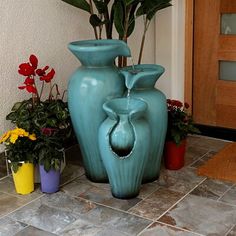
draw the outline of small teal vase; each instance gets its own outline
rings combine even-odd
[[[156,82],[160,76],[164,73],[164,69],[162,66],[153,64],[141,64],[122,68],[121,72],[125,78],[126,87],[130,90],[130,97],[135,98],[143,99],[148,105],[148,109],[146,115],[147,122],[149,123],[151,131],[150,150],[147,164],[145,168],[143,179],[143,183],[155,181],[159,176],[165,140],[166,133],[167,129],[167,111],[166,98],[164,94],[159,90],[154,88]]]
[[[111,187],[112,195],[117,198],[124,199],[133,198],[139,194],[144,171],[148,158],[150,139],[150,131],[148,123],[144,118],[145,113],[147,109],[147,104],[143,101],[139,99],[127,98],[117,98],[109,101],[104,104],[103,107],[109,117],[101,124],[99,131],[99,146],[102,159],[106,169]]]
[[[114,61],[117,56],[130,56],[130,50],[125,42],[118,40],[86,40],[84,41],[73,42],[68,45],[69,50],[80,60],[82,65],[77,69],[71,77],[68,86],[68,104],[71,117],[76,136],[80,145],[86,175],[91,181],[98,182],[107,182],[108,178],[99,152],[98,141],[98,131],[99,127],[106,117],[106,115],[101,106],[107,101],[115,97],[120,97],[124,92],[125,87],[123,79],[115,65]]]

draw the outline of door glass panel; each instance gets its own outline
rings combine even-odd
[[[219,65],[220,69],[220,80],[235,81],[236,81],[236,62],[232,61],[220,61],[220,67]]]
[[[234,14],[222,14],[221,17],[221,34],[236,34],[236,13]]]

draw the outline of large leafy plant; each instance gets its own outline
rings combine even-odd
[[[105,34],[107,39],[112,39],[113,25],[116,30],[118,34],[118,37],[126,42],[135,29],[135,21],[138,17],[142,16],[144,25],[142,39],[141,39],[139,56],[138,61],[139,65],[141,63],[142,55],[147,31],[149,27],[151,21],[158,11],[171,6],[171,0],[61,0],[89,13],[89,22],[93,28],[96,39],[101,39],[103,30],[105,27]],[[119,61],[119,66],[125,66],[126,62],[124,58]]]
[[[194,125],[192,117],[188,112],[189,104],[187,103],[183,103],[177,100],[175,100],[167,99],[168,115],[168,124],[166,140],[175,142],[178,145],[180,145],[181,141],[185,139],[187,139],[186,138],[188,134],[199,133],[199,131]]]

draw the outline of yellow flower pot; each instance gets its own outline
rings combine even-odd
[[[13,178],[15,186],[16,192],[23,195],[28,194],[34,191],[34,165],[31,163],[22,163],[22,166],[19,167],[17,172],[12,171]]]

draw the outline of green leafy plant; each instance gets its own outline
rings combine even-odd
[[[36,106],[32,106],[32,97],[31,99],[25,100],[21,102],[17,102],[12,108],[11,112],[6,116],[6,119],[17,125],[17,126],[38,134],[40,134],[42,129],[47,127],[54,128],[58,129],[58,135],[64,140],[70,137],[72,132],[72,127],[69,113],[67,103],[60,99],[54,100],[48,101],[50,100],[42,101],[38,102]]]
[[[194,126],[194,125],[192,117],[188,112],[189,104],[187,103],[183,103],[177,100],[173,100],[167,99],[168,115],[168,125],[166,139],[168,141],[172,141],[176,143],[178,145],[180,145],[181,141],[185,139],[186,138],[188,134],[199,133],[201,132]]]
[[[62,160],[63,162],[63,151],[61,148],[60,141],[60,135],[59,137],[57,131],[59,130],[55,129],[46,128],[42,130],[42,134],[40,135],[34,148],[34,151],[37,153],[38,157],[38,162],[39,164],[44,166],[45,171],[47,171],[47,172],[52,169],[56,170],[60,170],[61,162]]]
[[[36,140],[36,136],[35,134],[31,134],[23,129],[19,128],[15,128],[15,129],[7,131],[0,139],[0,144],[3,143],[5,144],[5,149],[7,156],[8,162],[9,160],[13,171],[16,173],[18,169],[22,164],[22,162],[28,162],[33,163],[35,159],[35,154],[34,149]]]
[[[105,29],[107,39],[112,39],[113,25],[118,33],[118,38],[126,42],[135,29],[135,22],[138,17],[143,16],[143,21],[144,27],[141,42],[139,56],[138,61],[139,65],[141,62],[144,46],[147,31],[149,27],[151,21],[158,11],[171,6],[171,0],[110,0],[69,0],[61,0],[71,5],[89,13],[89,22],[93,28],[96,39],[102,39],[102,33],[104,27]],[[119,66],[121,67],[126,65],[126,58],[120,58],[119,62]]]
[[[31,55],[28,62],[23,63],[19,65],[19,74],[24,76],[24,80],[23,85],[18,87],[20,90],[25,90],[33,96],[30,99],[15,103],[12,108],[10,113],[6,117],[6,119],[11,121],[16,126],[36,134],[37,140],[31,148],[36,154],[34,157],[36,161],[45,164],[45,169],[48,171],[49,166],[57,170],[63,154],[59,149],[62,149],[64,144],[72,136],[72,126],[68,109],[67,102],[63,102],[64,91],[61,98],[57,84],[51,84],[55,74],[55,69],[51,69],[48,73],[49,66],[45,66],[41,68],[38,68],[38,59],[35,55]],[[44,94],[45,85],[48,85],[48,94]],[[45,100],[41,99],[46,96]]]

